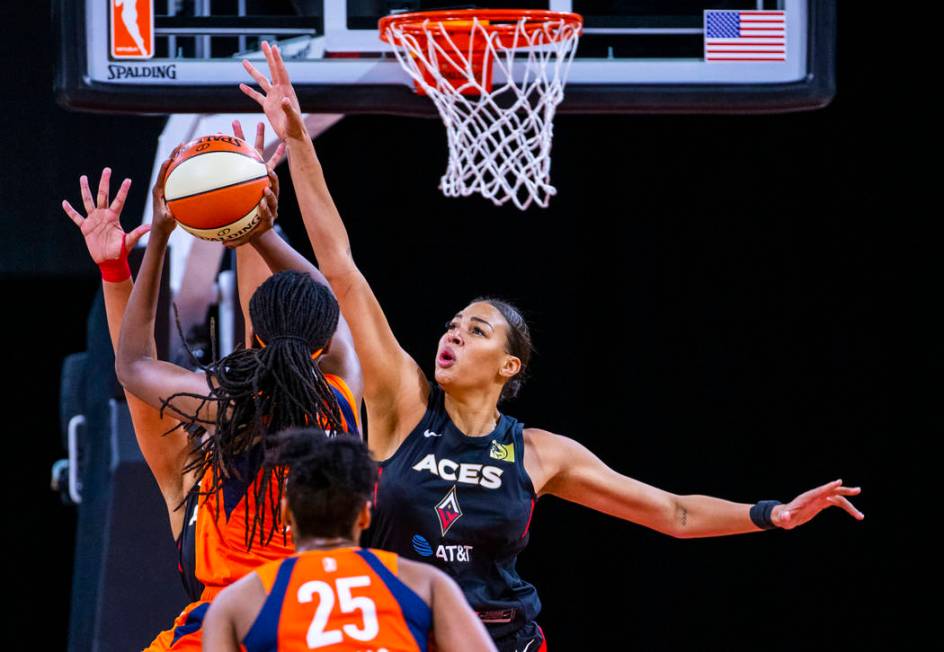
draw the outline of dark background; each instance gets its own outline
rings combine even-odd
[[[833,508],[799,530],[706,540],[674,540],[552,498],[541,499],[534,518],[532,544],[520,559],[521,575],[537,584],[545,604],[541,621],[553,649],[767,649],[884,647],[912,634],[906,596],[895,585],[917,562],[891,548],[904,537],[905,516],[891,501],[911,502],[918,490],[892,484],[916,462],[901,462],[907,441],[896,425],[901,378],[888,327],[895,293],[888,248],[895,227],[883,219],[875,139],[865,136],[876,117],[868,70],[855,62],[868,44],[853,15],[840,13],[839,96],[825,111],[777,116],[560,116],[556,122],[552,178],[559,191],[548,210],[499,209],[480,199],[444,199],[436,188],[446,157],[443,127],[437,120],[349,116],[316,141],[334,197],[350,230],[355,257],[373,286],[402,344],[430,372],[441,324],[474,295],[493,294],[519,302],[531,318],[538,353],[522,397],[505,409],[527,423],[577,438],[613,467],[635,478],[679,494],[706,494],[744,502],[792,496],[836,478],[865,489],[854,502],[868,515],[862,523]],[[79,235],[58,206],[63,196],[79,204],[78,177],[108,166],[136,181],[124,218],[128,228],[141,208],[162,118],[73,114],[53,104],[53,53],[46,3],[19,3],[2,46],[7,79],[2,99],[6,164],[0,167],[0,189],[7,222],[0,244],[0,282],[3,288],[8,451],[14,491],[27,499],[16,504],[11,541],[19,604],[42,608],[44,649],[59,649],[66,642],[76,514],[47,489],[50,464],[62,455],[57,418],[58,373],[63,355],[85,349],[85,322],[99,280]],[[298,244],[304,241],[285,168],[280,222]],[[248,101],[233,88],[233,110],[251,110]]]

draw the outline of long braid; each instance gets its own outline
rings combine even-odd
[[[305,273],[283,272],[268,278],[251,297],[250,314],[255,335],[262,348],[240,349],[205,368],[210,388],[208,395],[174,394],[163,403],[185,420],[185,425],[208,424],[196,414],[183,414],[169,403],[178,396],[194,397],[216,404],[216,417],[212,433],[200,440],[195,428],[188,428],[198,453],[183,472],[196,471],[198,478],[211,472],[212,484],[200,493],[219,497],[224,479],[231,475],[249,483],[255,502],[254,514],[247,511],[246,545],[251,548],[258,532],[258,542],[264,546],[271,540],[281,519],[280,501],[284,487],[285,469],[278,468],[251,478],[242,478],[236,465],[258,445],[263,458],[270,445],[271,434],[288,428],[314,426],[335,433],[343,430],[343,419],[335,394],[312,356],[312,351],[323,349],[335,331],[339,316],[338,304],[329,291]]]

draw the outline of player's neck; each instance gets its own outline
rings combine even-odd
[[[354,547],[357,545],[353,539],[345,537],[313,537],[296,542],[296,552],[302,552],[316,550],[328,550],[347,547]]]
[[[497,398],[483,392],[464,394],[446,392],[444,399],[444,407],[451,421],[465,436],[482,436],[490,434],[496,428],[500,415],[497,406]]]

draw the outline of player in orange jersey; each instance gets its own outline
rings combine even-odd
[[[91,258],[99,267],[102,278],[102,289],[108,329],[113,348],[117,349],[120,327],[133,285],[127,253],[149,229],[149,225],[142,225],[127,233],[123,231],[119,221],[131,184],[130,178],[124,180],[114,198],[110,198],[111,169],[106,167],[102,171],[96,195],[94,199],[86,175],[80,176],[80,187],[84,216],[66,200],[61,203],[65,213],[80,230]],[[177,422],[169,416],[162,418],[159,412],[130,393],[125,392],[128,407],[137,442],[144,458],[156,480],[167,506],[175,538],[183,528],[183,511],[174,509],[182,502],[186,492],[180,466],[174,460],[185,459],[188,447],[185,432],[170,432],[166,438],[160,435],[174,428]]]
[[[224,587],[261,564],[291,554],[295,547],[278,510],[284,475],[280,469],[262,471],[261,462],[269,433],[286,427],[316,424],[333,431],[357,431],[361,389],[360,370],[347,327],[340,318],[337,304],[317,270],[281,240],[270,247],[265,260],[275,274],[258,286],[250,301],[251,346],[234,352],[197,373],[154,358],[152,346],[154,317],[162,262],[169,235],[175,224],[164,203],[161,188],[166,162],[153,192],[154,216],[148,249],[125,312],[116,363],[119,378],[129,392],[186,425],[186,444],[171,461],[184,490],[172,507],[182,522],[178,542],[183,578],[194,602],[186,607],[172,627],[158,636],[149,650],[196,650],[200,648],[200,625],[209,601]],[[268,191],[260,209],[271,219],[276,209],[277,176],[271,175],[276,192]]]
[[[293,557],[264,565],[220,593],[210,609],[204,627],[204,650],[219,652],[315,649],[329,651],[425,651],[433,641],[437,650],[495,650],[488,633],[451,578],[430,566],[401,559],[392,553],[360,548],[355,543],[370,521],[370,496],[376,477],[376,466],[363,442],[351,436],[312,437],[313,430],[294,429],[281,433],[267,455],[268,463],[290,468],[282,509],[294,533],[298,553]]]

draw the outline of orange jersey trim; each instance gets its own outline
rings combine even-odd
[[[277,562],[269,562],[259,567],[254,571],[260,580],[266,593],[268,595],[271,591],[281,564],[278,560]]]
[[[324,374],[326,380],[330,385],[339,390],[346,400],[354,417],[357,430],[359,433],[361,430],[360,417],[360,412],[352,392],[346,382],[342,377],[332,374]]]

